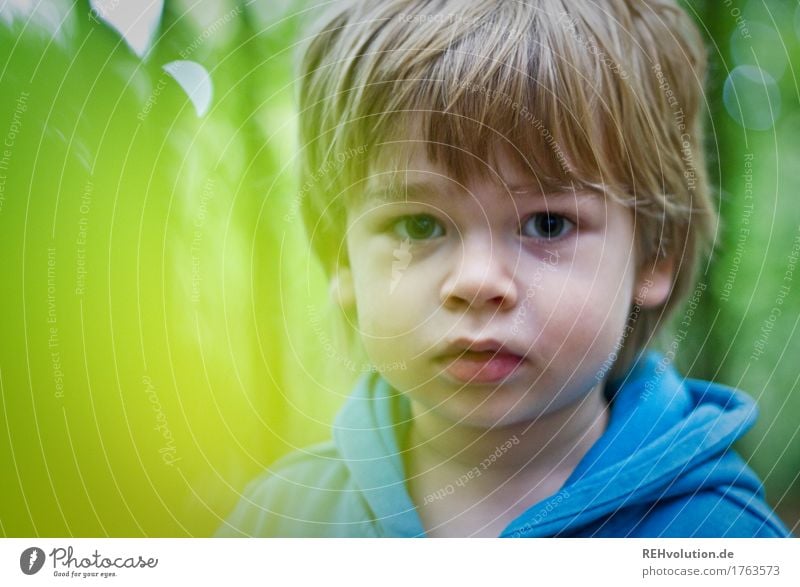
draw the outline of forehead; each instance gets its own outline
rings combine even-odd
[[[367,199],[398,200],[424,197],[431,188],[441,191],[454,192],[469,191],[479,185],[489,185],[496,191],[512,193],[528,192],[564,191],[564,186],[559,186],[556,191],[549,181],[537,174],[532,162],[526,160],[518,150],[509,144],[499,142],[486,149],[485,154],[476,154],[455,146],[446,147],[438,144],[432,153],[431,144],[417,133],[408,138],[388,141],[377,146],[366,170],[366,176],[355,194]],[[452,157],[435,157],[444,149],[452,151]],[[456,158],[460,165],[447,164]]]

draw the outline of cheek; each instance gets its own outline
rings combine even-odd
[[[359,329],[363,332],[379,336],[382,322],[381,318],[385,318],[386,309],[391,303],[390,290],[390,271],[384,266],[387,264],[374,256],[359,254],[363,251],[356,253],[351,253],[351,263],[355,296],[355,304]]]
[[[436,284],[437,275],[426,267],[404,262],[389,258],[382,262],[360,267],[355,279],[356,305],[359,318],[359,324],[364,331],[380,333],[384,336],[403,336],[412,330],[425,327],[440,307],[439,293]]]
[[[356,310],[359,330],[365,337],[383,337],[396,335],[398,331],[398,325],[394,324],[392,319],[393,313],[386,311],[387,304],[382,290],[382,284],[374,283],[364,287],[356,287]]]
[[[401,346],[404,340],[410,336],[424,321],[415,309],[420,305],[412,293],[404,290],[400,284],[381,277],[380,278],[366,279],[355,283],[356,301],[356,310],[359,330],[363,336],[374,340],[365,344],[383,347]]]
[[[592,350],[597,349],[600,353],[607,347],[615,344],[624,327],[631,300],[632,277],[624,272],[597,273],[593,270],[579,274],[574,267],[571,275],[560,274],[558,281],[548,288],[552,292],[545,296],[539,310],[539,319],[543,319],[542,330],[542,340],[557,353],[568,349],[573,352],[593,354]]]

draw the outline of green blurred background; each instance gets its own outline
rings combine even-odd
[[[330,423],[362,364],[348,361],[320,269],[309,255],[294,199],[297,192],[293,60],[304,22],[320,8],[311,1],[168,0],[164,2],[15,1],[0,3],[0,297],[0,536],[209,536],[233,506],[247,482],[285,452],[328,437]],[[800,332],[800,207],[795,203],[800,189],[800,104],[795,66],[800,56],[800,10],[796,1],[687,2],[706,37],[712,66],[708,87],[709,166],[723,217],[717,256],[704,271],[687,339],[665,332],[659,346],[677,349],[676,363],[685,373],[743,388],[757,399],[763,415],[739,448],[765,481],[769,501],[797,533],[800,516]]]

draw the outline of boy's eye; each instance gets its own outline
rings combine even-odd
[[[395,232],[402,238],[408,238],[412,240],[426,240],[441,237],[444,233],[444,229],[440,223],[430,215],[424,214],[403,217],[396,222],[393,227]]]
[[[568,231],[573,224],[572,222],[563,216],[557,214],[543,213],[535,213],[528,217],[523,223],[521,227],[521,235],[539,239],[549,240],[558,238]]]

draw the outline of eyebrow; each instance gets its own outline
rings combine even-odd
[[[407,182],[392,180],[387,180],[387,183],[379,187],[369,186],[365,191],[363,197],[363,201],[375,200],[387,203],[404,202],[408,200],[421,200],[438,197],[443,189],[435,183],[423,181]]]
[[[399,203],[409,201],[424,201],[443,197],[442,191],[450,193],[456,190],[442,188],[437,182],[421,181],[404,182],[388,180],[387,184],[379,187],[370,186],[362,193],[361,202],[376,201],[384,203]],[[515,199],[524,199],[533,198],[541,200],[559,201],[564,200],[595,200],[603,197],[598,192],[587,190],[556,190],[543,192],[538,186],[527,184],[508,184],[504,186],[498,185],[498,189],[510,195]]]

